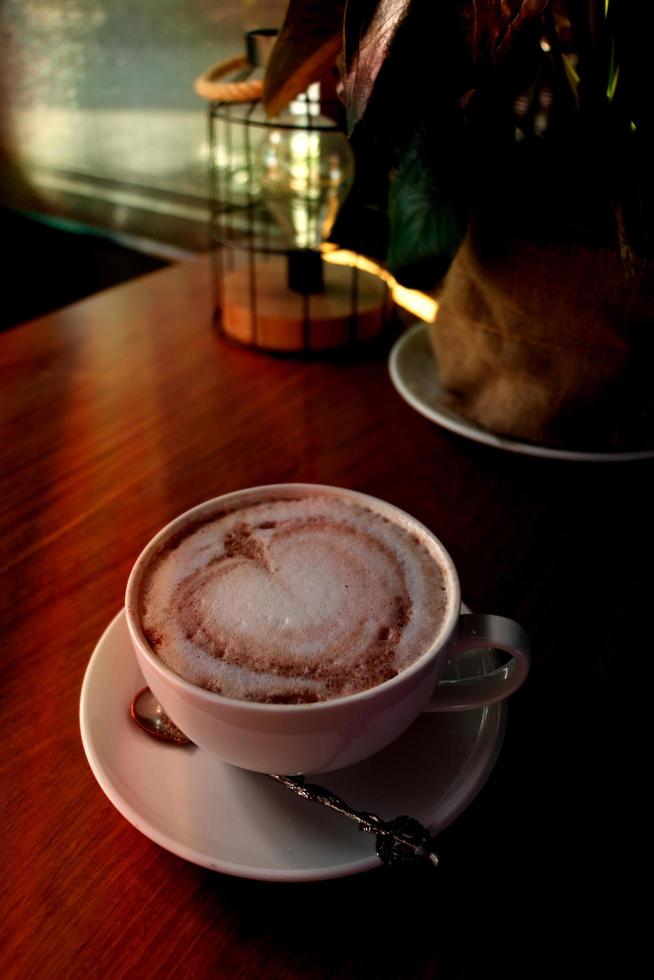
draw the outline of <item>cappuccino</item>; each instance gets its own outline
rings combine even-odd
[[[320,489],[292,493],[245,494],[227,507],[207,513],[174,530],[148,559],[138,590],[139,618],[147,642],[162,662],[187,681],[230,698],[256,702],[295,704],[329,700],[371,688],[403,671],[437,643],[455,593],[433,539],[399,512],[377,509],[343,492]]]

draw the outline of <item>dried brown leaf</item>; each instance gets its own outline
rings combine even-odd
[[[363,116],[373,91],[380,70],[388,54],[392,42],[411,4],[411,0],[348,0],[345,15],[346,53],[346,72],[343,89],[350,131]]]
[[[469,45],[474,62],[496,62],[509,50],[516,36],[526,23],[542,15],[550,0],[467,0],[462,6],[462,16],[467,32]]]
[[[276,116],[298,95],[306,90],[310,84],[323,78],[335,65],[343,47],[343,20],[346,0],[291,0],[281,30],[270,57],[264,82],[263,103],[268,115]]]

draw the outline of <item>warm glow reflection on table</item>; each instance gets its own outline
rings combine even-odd
[[[436,300],[424,292],[406,287],[399,283],[391,273],[377,262],[365,256],[329,243],[324,243],[321,249],[324,260],[327,262],[352,268],[357,268],[376,276],[387,284],[392,297],[395,303],[425,322],[431,323],[435,320],[438,308],[438,304]]]

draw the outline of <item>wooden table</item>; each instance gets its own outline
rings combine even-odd
[[[633,834],[636,699],[651,646],[654,464],[582,465],[505,455],[452,436],[413,412],[396,394],[387,375],[386,350],[365,355],[357,361],[281,359],[226,345],[211,327],[210,267],[204,259],[157,272],[0,335],[1,396],[0,599],[2,686],[0,975],[14,977],[405,977],[476,976],[471,963],[508,965],[520,934],[531,942],[521,976],[532,977],[549,952],[557,958],[568,935],[585,966],[592,951],[604,960],[629,894],[622,880],[639,857]],[[86,762],[80,739],[77,704],[87,662],[103,629],[121,607],[129,567],[153,532],[178,513],[202,500],[244,486],[278,481],[311,481],[355,488],[388,499],[438,532],[458,565],[465,599],[474,610],[499,612],[522,621],[532,635],[535,663],[528,683],[510,702],[507,736],[496,769],[476,800],[439,838],[440,869],[380,869],[361,876],[305,885],[248,881],[205,870],[164,851],[133,828],[102,794]]]

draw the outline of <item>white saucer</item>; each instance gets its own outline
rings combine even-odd
[[[80,722],[83,745],[91,768],[105,794],[125,818],[150,839],[175,854],[201,866],[244,878],[285,881],[308,881],[351,875],[380,866],[373,835],[357,831],[356,825],[324,807],[301,799],[266,777],[227,765],[200,749],[159,742],[139,729],[129,717],[129,701],[144,684],[131,647],[122,610],[104,632],[89,662],[81,691]],[[477,710],[422,716],[396,743],[361,764],[315,778],[355,808],[372,811],[387,819],[403,814],[415,816],[435,834],[452,822],[473,799],[492,770],[502,742],[506,710],[504,703]],[[476,652],[459,659],[459,673],[478,673],[495,667],[495,654]]]
[[[504,450],[525,455],[574,461],[601,462],[627,461],[654,458],[654,448],[624,452],[604,452],[561,449],[523,442],[495,435],[476,426],[448,406],[446,392],[438,378],[438,365],[429,337],[429,326],[425,323],[418,323],[407,330],[395,343],[389,356],[389,373],[396,390],[412,408],[435,423],[468,439]]]

